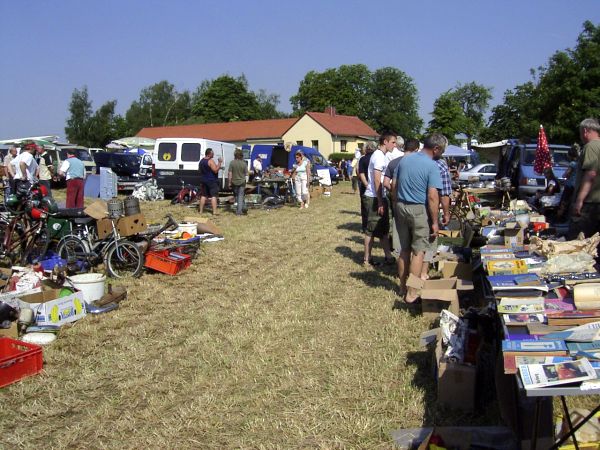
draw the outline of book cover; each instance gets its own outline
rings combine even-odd
[[[555,340],[560,339],[571,342],[591,342],[595,341],[600,340],[600,329],[594,328],[581,328],[586,326],[584,324],[582,327],[578,327],[572,330],[568,330],[550,333],[542,337],[541,339],[546,340]]]
[[[526,264],[524,260],[518,259],[507,259],[503,260],[491,260],[487,262],[486,267],[487,272],[491,275],[514,274],[526,274],[528,269]]]
[[[518,282],[520,279],[518,274],[516,275],[498,275],[488,276],[487,278],[494,292],[503,290],[508,291],[508,290],[527,291],[537,291],[548,292],[548,286],[535,274],[527,274],[527,280],[529,280],[528,284],[524,285],[519,285]],[[539,279],[539,284],[532,284],[532,280],[531,275],[535,276]]]
[[[558,331],[563,331],[572,327],[569,325],[554,325],[554,326],[538,323],[527,323],[527,329],[530,335],[546,335],[546,334]]]
[[[580,382],[597,378],[595,370],[587,359],[583,358],[575,361],[568,361],[551,364],[535,364],[519,365],[519,371],[523,384],[526,389],[536,388]]]
[[[525,313],[523,314],[503,314],[502,318],[507,326],[525,326],[530,323],[543,323],[546,317],[542,314],[531,314]]]
[[[540,314],[544,313],[545,309],[544,299],[541,297],[531,297],[509,298],[502,297],[497,306],[498,312],[504,314]]]
[[[548,315],[547,320],[549,325],[573,325],[589,323],[597,321],[600,321],[600,310],[575,310],[571,311],[565,311]]]
[[[566,356],[525,356],[503,355],[504,365],[504,374],[517,374],[519,365],[540,364],[548,364],[574,360],[573,358]]]
[[[567,351],[567,346],[565,342],[561,340],[502,340],[502,351],[505,352],[563,352]]]
[[[561,312],[572,311],[575,309],[573,301],[571,298],[554,298],[550,299],[546,298],[544,302],[545,306],[545,314],[555,314]]]
[[[594,341],[590,342],[569,342],[566,344],[570,354],[574,355],[581,351],[586,352],[590,352],[594,353],[596,351],[600,351],[600,341]]]

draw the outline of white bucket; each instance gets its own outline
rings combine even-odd
[[[180,223],[178,226],[177,231],[182,233],[185,232],[189,233],[192,237],[197,235],[197,223]]]
[[[82,291],[86,303],[90,303],[101,298],[105,292],[105,285],[106,277],[104,274],[91,273],[87,274],[81,274],[68,277],[74,288]]]

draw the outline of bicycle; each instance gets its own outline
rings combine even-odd
[[[180,204],[191,204],[197,199],[199,195],[198,188],[194,186],[189,184],[185,184],[184,180],[181,180],[181,184],[182,186],[179,192],[171,201],[171,205]]]

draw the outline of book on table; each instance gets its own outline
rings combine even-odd
[[[549,325],[572,325],[572,326],[590,323],[600,321],[600,310],[575,310],[573,311],[565,311],[558,313],[547,315],[547,321]]]
[[[518,259],[504,259],[500,260],[488,260],[486,264],[486,269],[489,275],[500,275],[523,274],[527,274],[528,269],[526,264],[524,260]]]
[[[572,311],[576,308],[573,302],[573,299],[569,298],[547,298],[544,300],[545,310],[545,314],[553,314],[568,311]]]
[[[505,340],[502,341],[502,351],[504,355],[521,356],[567,356],[567,346],[565,342],[561,340]]]
[[[519,365],[540,364],[548,364],[574,360],[573,358],[568,356],[533,356],[527,355],[523,356],[503,355],[504,367],[504,374],[517,374]]]
[[[592,353],[596,352],[600,352],[600,341],[594,341],[590,342],[568,342],[566,343],[568,351],[571,355],[575,355],[580,352],[588,352]]]
[[[499,313],[506,314],[543,314],[545,311],[544,297],[502,297],[497,307]]]
[[[596,379],[596,373],[590,362],[585,358],[576,360],[547,364],[529,364],[519,365],[519,371],[523,384],[526,389],[545,387],[566,384],[576,383],[589,380]]]
[[[541,338],[544,339],[554,340],[559,339],[572,342],[585,342],[600,341],[600,322],[594,322],[585,324],[566,330],[549,333]]]
[[[540,296],[548,292],[549,288],[536,274],[520,274],[515,275],[496,275],[487,277],[495,296],[518,297]],[[537,277],[537,282],[534,282],[532,276]]]
[[[502,314],[502,318],[506,326],[526,326],[531,323],[543,323],[546,317],[542,314],[537,314],[521,313],[519,314]]]
[[[563,331],[568,329],[573,326],[567,325],[549,325],[541,323],[528,323],[526,326],[529,334],[539,336],[559,331]]]

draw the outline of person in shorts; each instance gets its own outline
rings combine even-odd
[[[218,177],[218,173],[224,160],[219,156],[218,162],[213,161],[214,153],[211,148],[207,148],[205,152],[205,157],[199,162],[200,180],[200,191],[201,193],[199,205],[199,213],[202,214],[207,199],[210,199],[213,215],[217,215],[217,199],[219,190]]]
[[[420,278],[425,251],[430,247],[430,242],[437,237],[439,229],[438,218],[440,203],[438,190],[442,190],[442,184],[439,167],[432,159],[438,155],[443,154],[448,143],[447,139],[441,134],[435,133],[424,139],[424,147],[421,151],[403,157],[398,165],[395,175],[396,194],[396,211],[399,224],[400,260],[398,266],[400,282],[400,293],[405,296],[406,303],[415,303],[418,299],[418,291],[413,288],[407,288],[406,284],[409,273]]]

